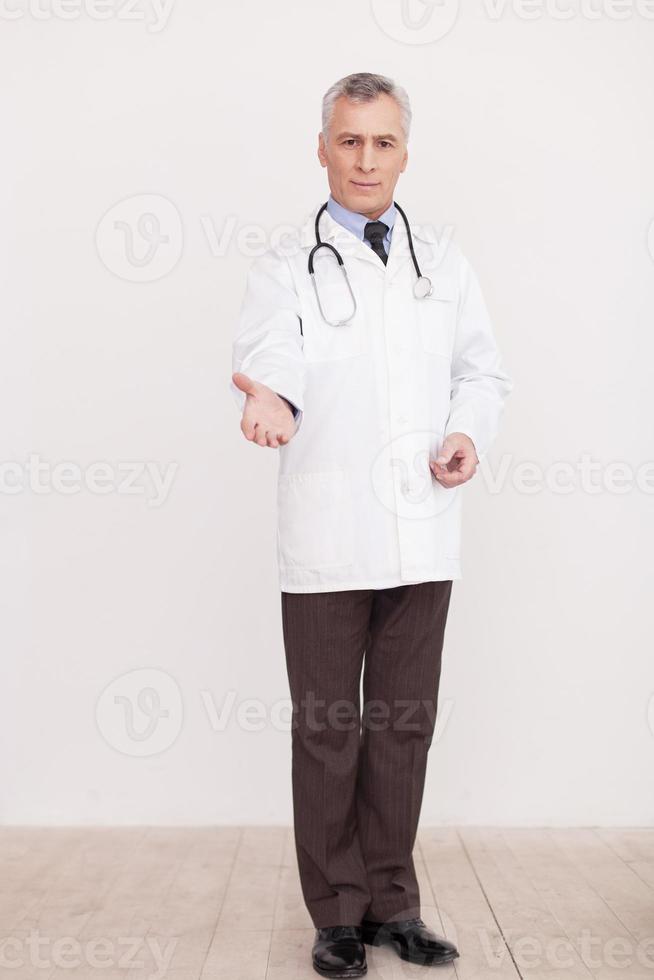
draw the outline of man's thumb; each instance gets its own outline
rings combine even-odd
[[[246,394],[254,394],[256,389],[257,382],[256,382],[245,374],[240,372],[237,372],[232,375],[232,380],[236,386],[238,388]]]
[[[446,437],[441,448],[441,450],[434,462],[441,464],[449,463],[455,451],[455,447],[452,440],[449,440],[449,437]]]

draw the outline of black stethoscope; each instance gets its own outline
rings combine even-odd
[[[315,221],[315,230],[316,244],[312,249],[308,258],[308,271],[311,277],[320,313],[326,323],[333,326],[340,326],[349,323],[356,313],[357,307],[356,301],[342,257],[334,245],[321,240],[319,230],[319,221],[322,214],[328,206],[328,202],[324,203],[317,213]],[[327,248],[334,254],[341,269],[352,300],[352,311],[348,317],[342,320],[332,321],[326,317],[321,304],[314,271],[314,256],[320,248]],[[431,295],[433,289],[431,281],[428,277],[422,275],[414,250],[412,236],[407,216],[397,202],[393,202],[395,207],[403,219],[405,224],[410,252],[417,278],[413,288],[413,293],[416,299],[422,299]]]

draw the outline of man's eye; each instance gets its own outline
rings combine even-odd
[[[347,139],[345,142],[346,145],[354,145],[356,142],[356,140],[354,139]]]
[[[392,146],[392,144],[388,141],[383,140],[379,142],[384,148]]]

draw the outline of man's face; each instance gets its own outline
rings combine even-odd
[[[331,194],[337,202],[349,210],[363,214],[371,220],[378,218],[392,203],[395,186],[407,163],[408,153],[402,129],[400,109],[396,101],[385,93],[370,102],[355,103],[342,96],[335,103],[327,141],[319,134],[318,155],[322,166],[326,167]]]

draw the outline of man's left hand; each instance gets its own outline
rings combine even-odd
[[[465,483],[475,474],[479,461],[474,444],[470,437],[462,433],[455,432],[448,435],[445,439],[439,455],[435,460],[430,460],[430,468],[435,478],[443,487],[450,488]]]

